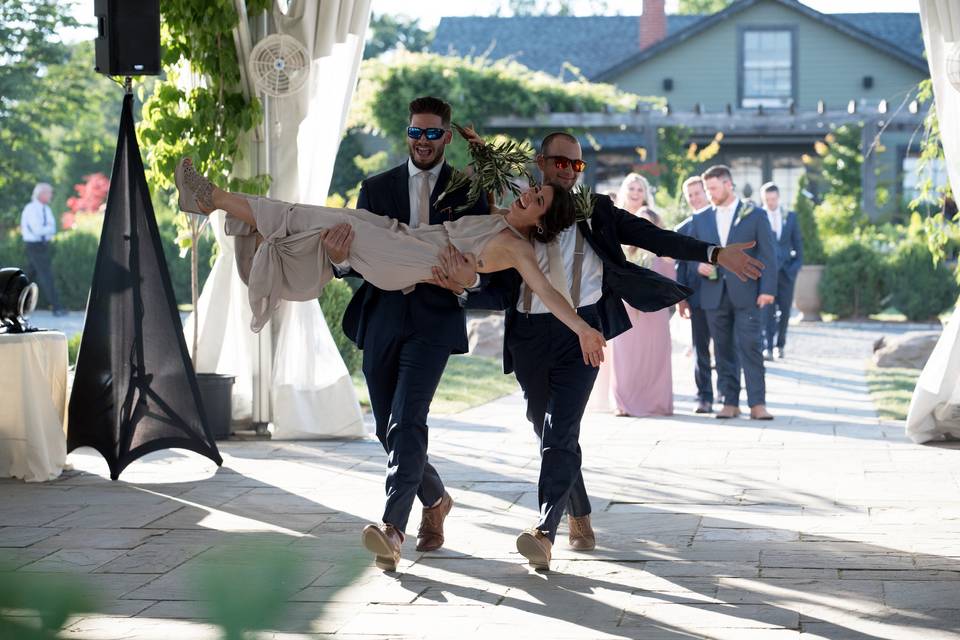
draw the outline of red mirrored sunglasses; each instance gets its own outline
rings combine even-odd
[[[580,159],[572,159],[564,156],[550,155],[545,157],[545,159],[553,162],[556,168],[562,170],[572,166],[574,172],[579,173],[583,172],[587,166],[586,162]]]

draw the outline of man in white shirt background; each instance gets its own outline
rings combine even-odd
[[[28,263],[26,271],[28,276],[38,284],[42,298],[52,305],[54,314],[58,316],[68,313],[61,306],[56,290],[50,255],[49,244],[56,232],[56,219],[49,205],[53,191],[51,184],[39,183],[34,188],[31,202],[26,205],[22,211],[20,226]]]
[[[803,241],[796,213],[785,209],[781,204],[779,189],[772,181],[761,186],[760,195],[774,236],[778,266],[777,277],[777,292],[775,302],[763,308],[765,347],[764,354],[765,360],[783,359],[788,326],[797,276],[803,263]]]

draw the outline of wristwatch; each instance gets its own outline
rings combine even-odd
[[[708,252],[709,254],[709,263],[712,265],[717,266],[721,247],[716,245],[710,247]]]

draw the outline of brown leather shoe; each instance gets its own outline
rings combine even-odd
[[[532,528],[524,531],[519,535],[516,541],[518,552],[528,559],[528,564],[535,569],[549,571],[552,552],[552,544],[549,538],[536,528]]]
[[[378,568],[387,571],[395,571],[400,559],[402,540],[402,535],[396,528],[389,524],[368,524],[362,531],[362,541],[365,548],[375,554],[375,563]]]
[[[750,418],[754,420],[773,420],[774,416],[767,411],[766,407],[762,404],[758,404],[751,407],[750,412]]]
[[[590,551],[595,549],[596,545],[596,541],[594,532],[592,528],[590,514],[578,517],[568,515],[569,541],[570,547],[579,551]]]
[[[719,419],[730,419],[735,418],[740,416],[741,414],[739,407],[734,405],[724,405],[722,409],[718,411],[715,417]]]
[[[444,544],[444,538],[443,523],[452,508],[454,503],[450,495],[445,492],[439,504],[429,508],[423,508],[421,521],[418,532],[416,551],[421,552],[426,552],[438,549]]]

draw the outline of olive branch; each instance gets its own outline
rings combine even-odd
[[[577,222],[586,220],[590,218],[593,212],[595,196],[590,187],[583,183],[575,188],[572,194],[574,199],[576,214],[576,218]]]
[[[515,178],[524,177],[531,186],[536,182],[527,167],[534,155],[533,149],[526,143],[510,139],[505,139],[494,143],[483,143],[471,142],[468,149],[473,160],[467,165],[473,169],[472,175],[458,169],[454,170],[442,193],[437,197],[436,206],[449,195],[468,186],[466,202],[454,210],[458,213],[463,212],[473,206],[483,193],[501,194],[509,191],[515,198],[522,191],[514,182]],[[467,137],[462,127],[453,123],[458,132]]]

